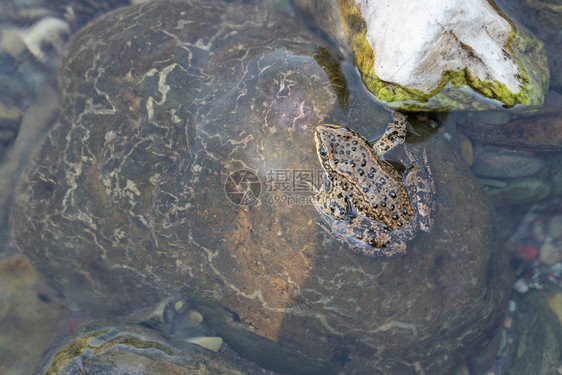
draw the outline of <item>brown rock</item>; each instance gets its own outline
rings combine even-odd
[[[476,121],[475,119],[470,120],[460,125],[461,131],[474,141],[482,143],[504,146],[514,149],[529,149],[533,151],[554,151],[562,149],[562,109],[556,107],[546,113],[534,116],[522,117],[517,120],[508,123],[504,125],[491,125]]]
[[[529,176],[539,172],[545,167],[545,161],[540,157],[531,153],[521,152],[512,152],[504,150],[486,150],[479,153],[471,168],[477,176],[481,176],[495,178],[508,178]]]
[[[110,373],[114,375],[147,374],[196,375],[213,375],[217,374],[232,375],[251,375],[263,373],[262,371],[228,357],[223,353],[216,353],[193,344],[178,342],[171,343],[155,331],[139,325],[134,325],[110,323],[92,323],[80,328],[71,336],[45,354],[45,363],[40,366],[42,374],[56,375],[75,374],[102,375]]]

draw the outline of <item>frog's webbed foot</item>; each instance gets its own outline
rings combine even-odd
[[[405,138],[407,130],[407,116],[399,112],[393,112],[393,121],[388,124],[384,134],[377,140],[372,143],[373,148],[374,148],[379,156],[381,156],[388,151],[401,144],[404,143]]]
[[[361,234],[356,238],[357,242],[351,249],[362,254],[370,256],[387,256],[402,255],[406,253],[406,243],[398,237],[389,235],[383,224],[374,225],[374,228],[363,229]]]
[[[417,220],[419,223],[419,227],[422,231],[429,232],[432,228],[437,207],[435,196],[436,189],[425,149],[423,149],[422,156],[418,157],[414,156],[408,148],[404,148],[407,158],[413,163],[413,167],[406,172],[405,179],[407,189],[410,197],[415,197],[417,209]]]

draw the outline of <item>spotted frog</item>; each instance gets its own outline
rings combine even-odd
[[[353,251],[370,256],[385,256],[400,255],[406,253],[406,241],[411,240],[420,230],[429,232],[432,226],[435,209],[435,188],[426,153],[424,149],[421,157],[416,157],[405,147],[406,160],[404,166],[386,161],[382,155],[404,142],[406,131],[406,116],[396,111],[393,122],[388,125],[383,136],[371,144],[363,137],[354,131],[345,127],[330,124],[318,126],[315,131],[315,144],[318,157],[326,174],[323,186],[317,187],[313,202],[321,217],[321,226]]]

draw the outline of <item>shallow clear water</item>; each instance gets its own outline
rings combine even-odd
[[[421,123],[441,125],[437,133],[448,138],[463,162],[470,164],[496,208],[499,233],[507,240],[503,250],[508,255],[515,282],[504,323],[488,355],[471,353],[470,358],[459,363],[459,373],[490,374],[562,373],[562,361],[560,357],[562,314],[562,198],[562,142],[547,149],[543,143],[562,137],[562,76],[559,64],[551,64],[551,86],[543,111],[530,117],[499,112],[438,114],[416,117]],[[0,374],[28,374],[71,334],[93,320],[70,296],[85,303],[80,284],[70,285],[68,290],[57,290],[37,274],[31,261],[20,253],[7,222],[7,211],[17,176],[30,158],[38,143],[57,119],[57,96],[56,66],[59,54],[69,36],[84,26],[85,22],[106,12],[112,7],[104,2],[48,3],[16,0],[0,2],[0,173],[2,244],[0,248]],[[224,188],[226,196],[235,204],[251,204],[262,195],[269,197],[268,204],[292,207],[311,203],[302,201],[311,190],[309,181],[318,186],[322,185],[322,177],[318,177],[315,170],[279,170],[267,172],[265,184],[249,174],[231,175]],[[163,325],[183,339],[191,337],[221,335],[198,322],[195,314],[189,315],[180,296],[161,305],[164,323],[156,322],[148,311],[137,312],[132,320],[149,329]],[[562,35],[548,26],[540,26],[542,15],[500,4],[511,17],[522,21],[544,42],[550,60],[558,62]],[[538,144],[528,143],[494,144],[469,134],[490,131],[486,124],[515,124],[510,134],[521,132],[522,127],[537,128],[536,132],[525,133],[525,137],[538,139]],[[227,358],[253,371],[258,366],[239,359],[231,348],[223,346],[220,352]],[[289,2],[271,0],[275,7],[292,14]],[[349,77],[353,77],[353,68],[346,64],[344,71]],[[191,271],[179,262],[178,267],[182,275]],[[147,337],[147,332],[129,334],[135,337]],[[345,363],[348,353],[337,353]],[[253,229],[243,227],[239,234]],[[389,289],[379,286],[385,294]],[[290,184],[288,195],[285,184]],[[150,338],[152,343],[161,338]],[[480,362],[487,364],[484,370]]]

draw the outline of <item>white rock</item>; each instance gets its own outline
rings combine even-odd
[[[375,72],[381,80],[397,83],[402,86],[428,93],[437,88],[447,70],[457,71],[466,68],[479,80],[496,80],[505,84],[514,94],[520,91],[519,71],[516,63],[509,53],[504,52],[504,47],[511,32],[511,25],[495,11],[487,0],[474,0],[467,2],[460,0],[393,0],[355,0],[367,25],[367,38],[375,55]]]
[[[523,294],[527,293],[529,290],[529,288],[526,282],[522,279],[518,279],[513,285],[513,289],[517,291],[518,293]]]

